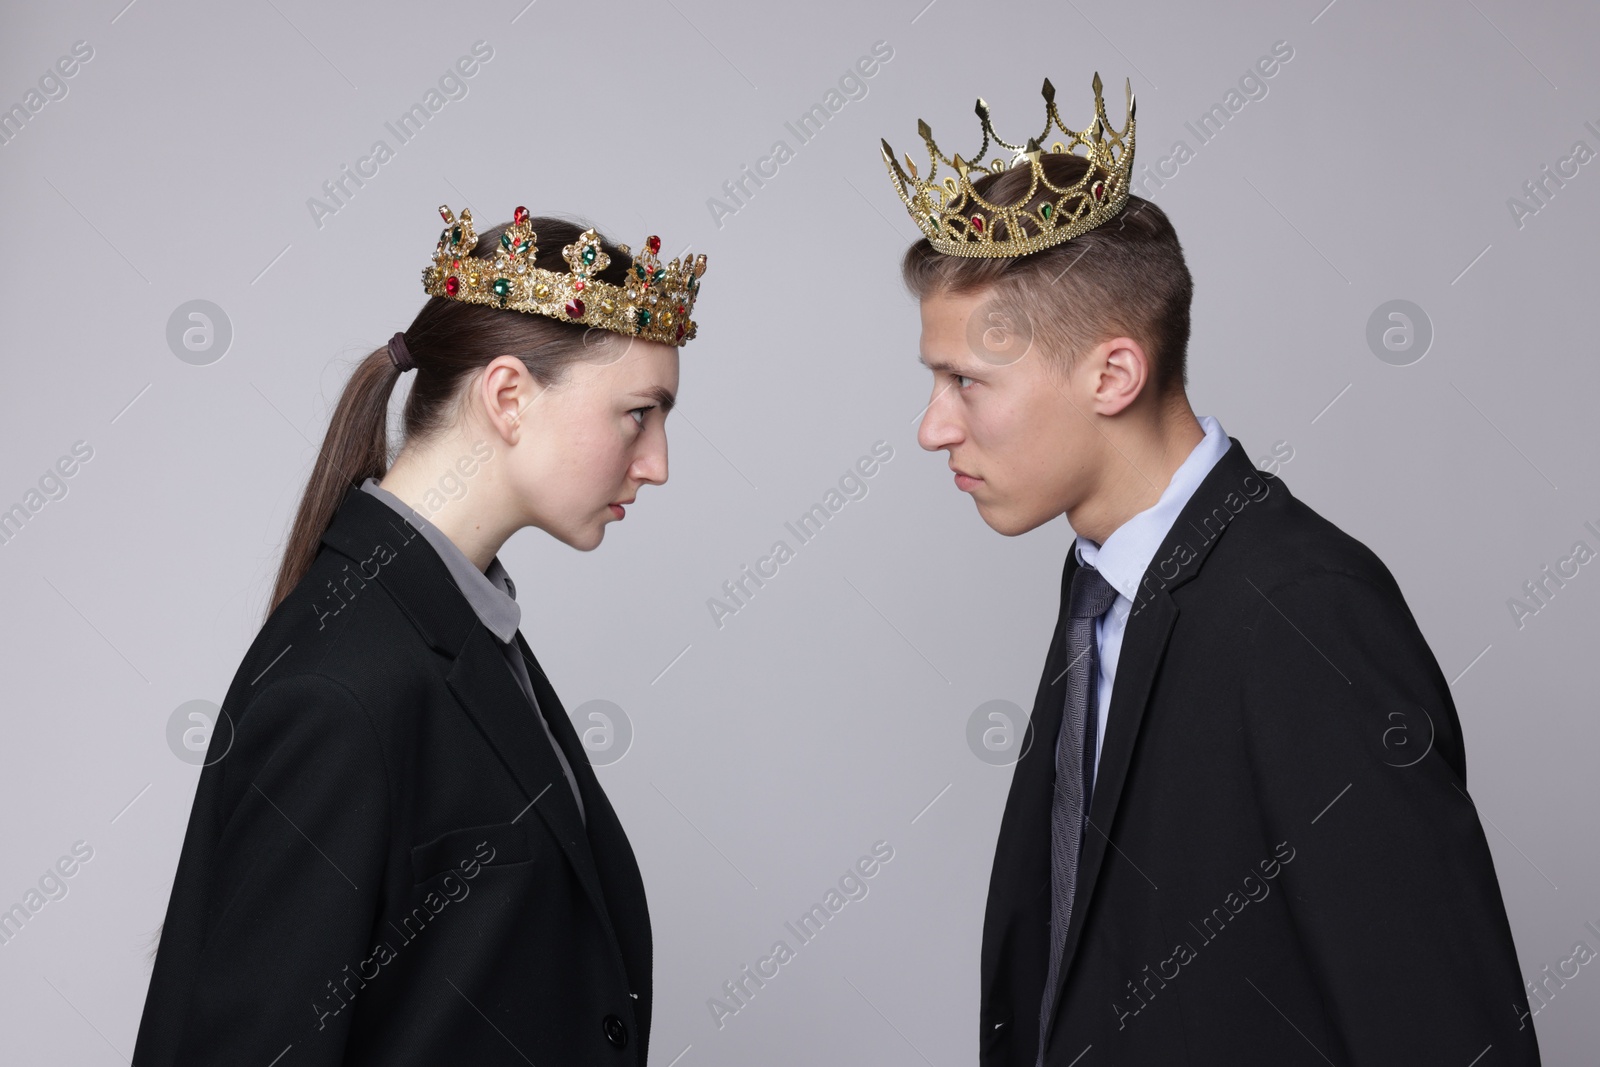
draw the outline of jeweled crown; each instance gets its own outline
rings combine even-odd
[[[979,97],[975,110],[982,123],[983,143],[972,159],[948,158],[940,151],[926,122],[919,120],[918,131],[927,145],[930,171],[924,180],[908,153],[903,170],[886,140],[882,141],[882,154],[897,191],[913,219],[935,249],[946,254],[970,257],[1010,257],[1036,251],[1076,237],[1112,219],[1127,202],[1134,151],[1135,103],[1130,82],[1126,83],[1126,124],[1120,133],[1109,126],[1099,74],[1093,77],[1096,116],[1087,129],[1079,133],[1064,126],[1057,111],[1054,86],[1046,78],[1041,91],[1048,107],[1045,130],[1022,145],[1008,143],[994,134],[987,103]],[[1068,140],[1053,142],[1051,153],[1073,152],[1081,146],[1090,165],[1079,180],[1061,188],[1049,182],[1043,170],[1041,144],[1055,126]],[[1012,205],[998,205],[981,197],[972,181],[1026,163],[1032,167],[1032,182],[1026,195]],[[1015,153],[1010,162],[996,157],[990,165],[981,165],[991,141]],[[1050,193],[1033,209],[1029,208],[1041,186]],[[938,180],[940,162],[956,172]]]
[[[536,267],[537,240],[526,208],[518,205],[491,258],[471,256],[478,240],[468,208],[457,218],[445,204],[438,209],[446,224],[437,244],[432,263],[422,271],[423,287],[431,295],[535,314],[681,347],[698,332],[691,315],[706,266],[706,255],[676,257],[664,266],[659,259],[660,239],[652,234],[637,255],[625,244],[616,247],[633,259],[626,283],[620,286],[597,278],[610,262],[594,229],[585,230],[574,243],[564,246],[561,252],[569,265],[567,273]]]

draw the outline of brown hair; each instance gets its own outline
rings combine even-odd
[[[918,300],[939,295],[968,295],[992,288],[995,308],[1004,317],[1029,329],[1054,370],[1068,370],[1080,355],[1099,342],[1123,333],[1144,343],[1150,356],[1156,397],[1168,397],[1186,387],[1186,349],[1189,335],[1192,283],[1175,230],[1165,213],[1154,203],[1130,194],[1118,216],[1083,234],[1040,251],[1009,258],[959,257],[938,252],[925,237],[910,247],[902,259],[902,278]],[[1007,207],[1028,195],[1033,168],[1021,165],[974,180],[974,189],[988,201]],[[1077,182],[1091,165],[1083,156],[1045,151],[1041,161],[1046,178],[1059,188]],[[1037,208],[1055,195],[1041,185],[1026,205],[1022,230],[1038,233]]]
[[[598,354],[597,346],[608,346],[619,336],[540,315],[433,296],[423,305],[403,336],[416,372],[403,409],[403,442],[422,442],[447,431],[455,423],[468,381],[499,354],[517,355],[538,383],[547,386],[559,383],[573,364]],[[305,576],[317,554],[321,539],[348,490],[370,477],[381,478],[389,467],[387,412],[393,387],[402,373],[392,362],[387,345],[371,352],[358,363],[336,406],[294,520],[267,613],[271,613]],[[563,273],[570,269],[560,250],[577,239],[583,228],[569,221],[547,217],[530,218],[537,240],[535,266]],[[596,278],[623,285],[632,258],[602,236],[600,246],[611,262]],[[491,258],[509,222],[480,233],[472,257]]]

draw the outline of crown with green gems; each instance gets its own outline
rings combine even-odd
[[[938,252],[965,257],[1010,257],[1036,251],[1076,237],[1115,217],[1127,201],[1134,151],[1135,103],[1130,82],[1126,83],[1126,124],[1120,133],[1110,127],[1106,115],[1099,73],[1093,77],[1096,116],[1087,129],[1078,133],[1064,126],[1057,111],[1054,86],[1046,78],[1041,92],[1048,106],[1045,129],[1022,145],[1007,143],[993,132],[988,105],[979,97],[975,110],[982,123],[983,144],[970,160],[942,155],[927,124],[919,119],[918,130],[928,149],[930,171],[924,180],[908,153],[903,170],[886,140],[882,141],[882,154],[897,191],[913,219]],[[1051,144],[1051,153],[1072,152],[1082,146],[1090,166],[1079,180],[1061,188],[1045,177],[1040,145],[1054,126],[1068,138]],[[980,196],[972,181],[1025,164],[1032,166],[1032,181],[1027,194],[1013,205],[997,205]],[[981,165],[991,142],[1014,153],[1012,160],[996,158],[989,165]],[[1027,208],[1041,187],[1055,195],[1043,199],[1034,211]],[[938,180],[941,162],[955,172]]]
[[[535,267],[536,239],[526,207],[519,206],[491,258],[471,256],[478,240],[468,208],[457,217],[443,204],[438,209],[446,224],[437,244],[432,264],[422,270],[423,287],[431,295],[545,316],[680,347],[698,332],[691,315],[706,266],[706,255],[676,257],[664,266],[659,259],[660,238],[650,235],[636,256],[626,244],[616,246],[633,260],[626,283],[620,286],[597,278],[610,262],[594,229],[588,229],[561,251],[570,268],[566,273]]]

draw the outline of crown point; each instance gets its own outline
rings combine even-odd
[[[447,224],[453,224],[455,221],[454,215],[447,205],[440,205],[438,210],[441,216]]]
[[[658,254],[660,247],[660,241],[659,237],[655,235],[650,235],[646,241],[646,246],[651,254]]]
[[[1043,97],[1047,103],[1054,103],[1055,89],[1049,78],[1045,78],[1043,84],[1041,92]]]
[[[1102,93],[1103,84],[1099,74],[1095,71],[1092,82],[1092,86],[1097,97]]]
[[[520,225],[524,223],[528,220],[529,216],[528,209],[524,206],[517,206],[513,214],[514,224]]]
[[[926,141],[931,141],[932,137],[931,129],[924,120],[918,119],[918,134]]]
[[[919,178],[918,170],[915,163],[907,152],[905,156],[905,163],[912,177]]]
[[[631,247],[626,244],[619,244],[617,247],[620,253],[626,256],[631,256]]]
[[[694,268],[694,274],[696,278],[702,277],[706,270],[706,255],[703,253],[696,256]]]
[[[987,122],[990,117],[989,107],[983,98],[979,97],[976,102],[975,109],[976,114],[983,120]]]

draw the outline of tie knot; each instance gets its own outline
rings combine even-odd
[[[1072,618],[1097,618],[1107,610],[1118,596],[1117,592],[1095,568],[1083,563],[1077,568],[1072,580],[1069,597],[1069,612]]]

